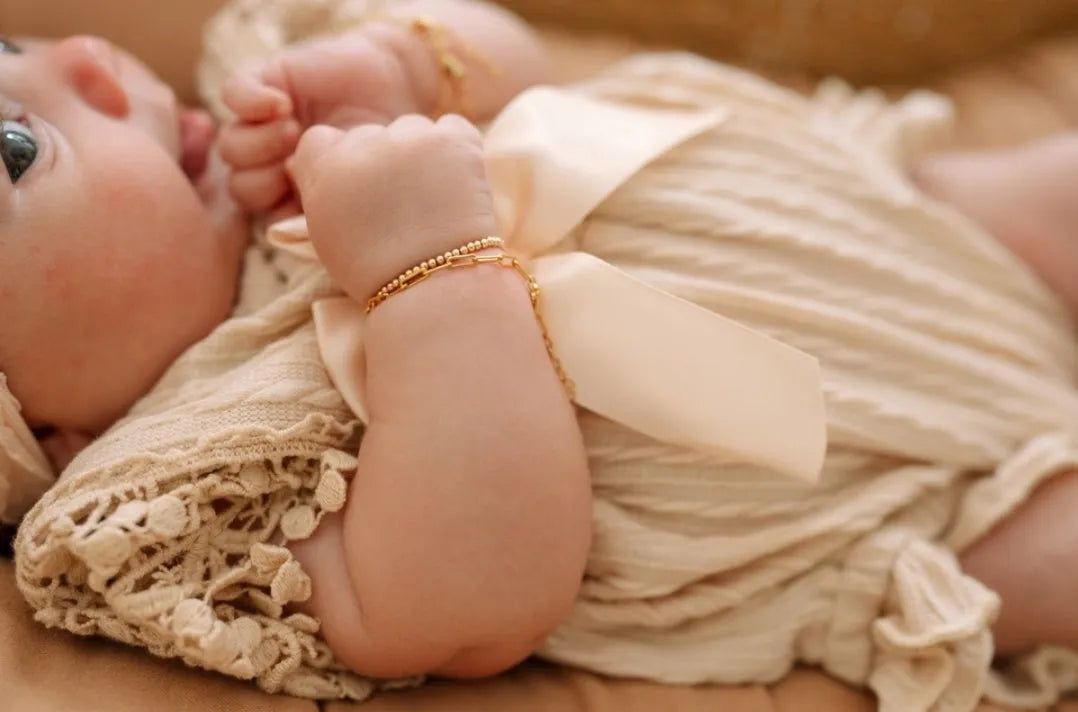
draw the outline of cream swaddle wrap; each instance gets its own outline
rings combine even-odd
[[[937,127],[937,104],[921,97],[897,106],[831,86],[809,101],[744,74],[685,55],[633,59],[579,91],[615,102],[683,109],[722,108],[727,119],[653,161],[613,193],[555,249],[588,252],[647,282],[821,359],[831,447],[816,485],[656,441],[587,411],[581,413],[595,493],[595,541],[576,609],[540,654],[602,672],[676,682],[774,681],[798,661],[820,665],[842,679],[874,688],[885,710],[969,710],[985,691],[998,701],[1047,705],[1078,678],[1078,656],[1050,648],[1027,657],[1009,678],[989,671],[995,595],[961,573],[954,555],[1006,515],[1045,477],[1078,463],[1078,349],[1061,305],[1022,265],[980,229],[911,189],[896,166]],[[336,292],[316,266],[282,261],[289,281],[269,304],[228,322],[182,357],[132,413],[80,456],[26,518],[16,547],[20,586],[42,622],[85,634],[102,634],[299,696],[363,698],[374,685],[340,669],[316,634],[317,622],[282,607],[304,596],[310,583],[280,542],[309,535],[322,512],[341,508],[360,428],[320,360],[310,305]],[[256,3],[276,22],[301,4],[308,19],[325,3]],[[225,36],[210,32],[211,64],[222,61]],[[250,3],[227,10],[217,30],[250,10]],[[260,38],[303,36],[279,27],[261,28]]]

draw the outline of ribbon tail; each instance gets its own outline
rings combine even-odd
[[[365,400],[366,365],[364,343],[365,309],[350,297],[333,297],[319,300],[311,306],[320,352],[331,380],[349,407],[361,422],[369,424],[369,414]]]
[[[539,258],[530,265],[544,292],[540,305],[560,360],[576,385],[577,404],[660,441],[742,462],[763,466],[800,480],[815,481],[821,470],[826,449],[826,420],[819,366],[815,358],[696,305],[647,285],[605,262],[581,252]]]

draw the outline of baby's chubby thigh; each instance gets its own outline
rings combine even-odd
[[[1078,648],[1078,610],[1075,606],[1075,593],[1078,589],[1078,570],[1075,566],[1075,552],[1078,548],[1078,526],[1073,515],[1078,508],[1078,470],[1068,470],[1044,482],[1016,510],[961,555],[964,570],[998,593],[1002,603],[1000,616],[993,628],[997,654],[1006,655],[1020,653],[1038,645],[1049,644]]]

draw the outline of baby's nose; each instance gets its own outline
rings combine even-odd
[[[50,58],[55,64],[70,87],[88,104],[97,110],[116,118],[124,118],[129,110],[128,98],[121,81],[119,67],[115,50],[106,40],[94,36],[80,35],[60,40],[47,48]]]

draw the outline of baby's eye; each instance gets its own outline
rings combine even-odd
[[[38,149],[36,140],[28,127],[21,123],[14,121],[3,121],[0,125],[0,155],[12,183],[16,183],[19,179],[32,165],[37,155]]]
[[[22,49],[17,45],[6,38],[0,37],[0,53],[17,54],[22,53]]]

